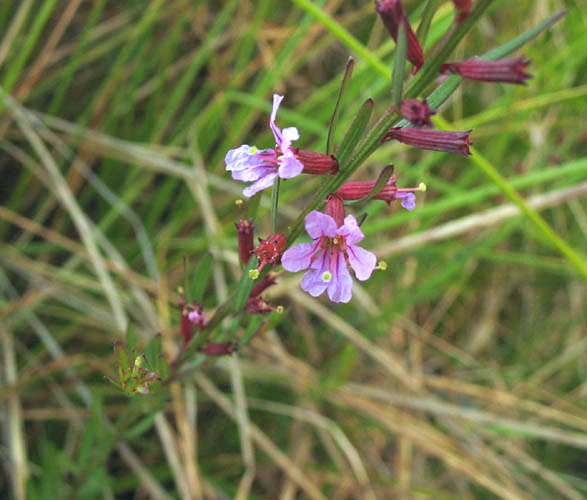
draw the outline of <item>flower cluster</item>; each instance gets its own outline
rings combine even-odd
[[[242,220],[237,225],[239,254],[244,267],[248,264],[249,258],[254,255],[258,262],[257,269],[249,267],[249,276],[254,279],[260,276],[266,266],[282,265],[285,270],[291,272],[306,271],[301,283],[302,289],[315,297],[326,291],[333,302],[348,302],[352,296],[351,270],[359,281],[367,280],[378,266],[376,255],[356,245],[365,237],[356,218],[345,213],[345,204],[361,201],[381,200],[389,204],[398,200],[402,207],[410,211],[416,208],[416,192],[425,191],[426,187],[422,182],[417,188],[399,188],[396,177],[382,171],[379,180],[363,180],[337,184],[337,188],[327,197],[325,211],[312,210],[305,216],[305,228],[312,241],[287,248],[288,242],[283,234],[277,233],[260,240],[258,247],[253,249],[253,225],[251,220]],[[292,145],[301,138],[297,127],[279,128],[276,123],[277,113],[284,97],[275,93],[269,123],[276,145],[271,149],[259,149],[245,144],[229,151],[225,158],[226,168],[235,180],[253,183],[242,191],[248,198],[271,186],[278,191],[277,179],[290,179],[302,174],[338,176],[340,164],[334,155],[298,149]],[[421,149],[465,156],[471,156],[471,130],[459,131],[434,130],[432,118],[436,111],[430,107],[426,99],[405,99],[396,111],[406,120],[383,131],[381,143],[396,141]],[[452,73],[469,80],[521,84],[531,77],[526,71],[529,62],[523,57],[491,61],[474,58],[459,62],[444,63],[439,70],[442,75]],[[415,73],[426,63],[422,46],[410,24],[401,0],[374,0],[375,10],[396,44],[401,33],[405,35],[406,59],[412,63]],[[453,0],[455,11],[454,24],[460,24],[467,20],[473,8],[472,0]],[[246,305],[246,311],[260,313],[266,310],[272,310],[260,296],[253,296]]]

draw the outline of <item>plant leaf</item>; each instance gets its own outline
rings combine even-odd
[[[391,87],[392,102],[398,110],[401,106],[401,105],[406,63],[407,45],[406,28],[405,23],[401,22],[399,27],[397,41],[397,46],[395,51]]]
[[[331,143],[334,136],[336,125],[336,120],[340,104],[341,104],[343,95],[346,88],[351,79],[354,66],[354,59],[351,57],[349,57],[345,69],[342,81],[340,86],[338,95],[333,112],[332,116],[329,123],[329,128],[326,147],[326,154],[329,155],[331,150]]]
[[[348,129],[336,153],[336,156],[340,164],[345,164],[356,146],[362,138],[373,112],[374,102],[372,98],[368,98],[361,106],[357,114]]]

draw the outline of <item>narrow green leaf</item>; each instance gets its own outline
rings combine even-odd
[[[374,101],[369,97],[361,106],[357,114],[348,129],[336,153],[336,156],[340,164],[345,164],[347,160],[363,136],[372,114],[374,106]]]
[[[129,324],[126,334],[126,344],[131,357],[135,354],[133,354],[136,349],[137,343],[137,336],[135,328],[133,324]]]
[[[384,188],[386,184],[393,174],[394,170],[394,166],[391,164],[383,168],[379,175],[377,180],[374,186],[367,196],[359,200],[348,202],[344,205],[352,205],[356,204],[361,206],[371,200],[375,196]]]
[[[144,352],[148,362],[151,366],[154,371],[158,372],[159,358],[162,352],[162,343],[161,334],[157,334],[151,339],[145,348]]]
[[[192,282],[191,297],[200,304],[203,302],[204,294],[210,278],[212,270],[212,261],[213,259],[211,254],[206,254],[200,261],[194,273]]]
[[[396,108],[400,109],[402,100],[403,86],[405,75],[406,59],[407,45],[406,28],[405,23],[402,22],[399,27],[392,75],[391,91],[392,101]]]
[[[336,125],[336,120],[338,113],[339,107],[342,101],[343,95],[346,88],[351,79],[354,66],[354,59],[351,57],[349,57],[345,69],[342,81],[340,86],[339,91],[332,116],[329,123],[329,128],[326,147],[326,154],[329,155],[331,151],[331,144],[334,136]]]
[[[435,13],[438,8],[439,4],[439,0],[428,0],[424,8],[421,20],[417,30],[416,35],[421,46],[424,47],[425,43],[431,24],[433,18]]]
[[[249,275],[249,271],[255,270],[256,266],[256,259],[251,258],[245,271],[244,272],[235,295],[233,303],[233,312],[238,313],[243,310],[249,297],[250,293],[255,281]]]

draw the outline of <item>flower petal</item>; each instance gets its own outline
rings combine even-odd
[[[259,179],[258,181],[243,190],[243,195],[249,198],[258,192],[268,188],[272,186],[274,179],[278,173],[272,172]]]
[[[308,234],[314,239],[316,239],[322,236],[334,237],[336,234],[336,224],[333,218],[328,215],[318,211],[314,210],[307,215],[305,219],[305,227]]]
[[[312,257],[319,249],[318,243],[304,243],[293,246],[282,255],[281,261],[284,269],[291,272],[295,272],[306,269],[310,267]]]
[[[282,130],[282,142],[280,145],[282,151],[285,152],[290,150],[292,142],[297,140],[301,137],[296,127],[289,127]]]
[[[355,218],[353,215],[347,215],[344,220],[344,224],[339,228],[338,227],[337,233],[343,235],[345,238],[347,245],[352,245],[361,241],[364,237],[364,235],[359,227]]]
[[[356,278],[361,281],[369,279],[376,265],[377,261],[376,255],[358,246],[350,245],[347,248],[347,253],[349,262],[355,273]]]
[[[335,257],[334,265],[331,265],[332,271],[332,279],[329,284],[328,289],[328,295],[331,301],[341,303],[348,303],[352,297],[352,288],[353,284],[351,276],[349,272],[342,252],[338,252]]]
[[[245,144],[235,149],[229,150],[225,157],[226,170],[230,171],[241,170],[260,165],[264,163],[264,160],[251,153],[251,151],[256,151],[256,147],[252,147]]]
[[[273,105],[271,114],[270,119],[270,126],[274,135],[277,145],[281,146],[282,140],[282,133],[280,129],[275,125],[276,116],[279,106],[284,98],[285,97],[274,93],[273,98]]]
[[[411,192],[405,193],[398,192],[397,194],[396,192],[396,198],[401,199],[401,206],[410,211],[416,208],[416,196],[412,193]]]
[[[312,265],[312,269],[306,272],[301,283],[301,288],[314,297],[321,295],[329,286],[329,282],[325,282],[322,278],[325,271],[328,271],[330,261],[329,256],[326,252],[321,253]],[[313,267],[317,264],[316,268]]]
[[[290,150],[286,154],[282,155],[279,161],[280,165],[279,170],[279,177],[285,179],[292,178],[302,173],[304,166],[299,160],[298,161]]]
[[[232,171],[232,178],[239,181],[244,182],[249,182],[256,181],[261,178],[273,172],[275,172],[275,168],[273,166],[263,165],[253,167],[243,170]]]

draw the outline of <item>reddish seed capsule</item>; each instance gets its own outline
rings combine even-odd
[[[254,251],[259,261],[258,271],[260,271],[267,263],[272,265],[278,262],[287,244],[287,238],[280,233],[271,235],[265,240],[259,238],[260,244]]]
[[[432,127],[433,125],[430,117],[436,114],[436,111],[431,109],[430,108],[425,100],[421,101],[417,99],[407,99],[402,102],[401,107],[401,113],[404,118],[412,123],[416,127]]]
[[[304,166],[302,173],[306,174],[321,175],[329,173],[330,174],[336,174],[339,169],[339,164],[337,159],[332,155],[326,155],[321,153],[303,150],[295,148],[295,156]]]
[[[261,297],[257,296],[249,299],[245,307],[245,311],[250,314],[266,314],[273,311],[278,310],[272,306]]]

